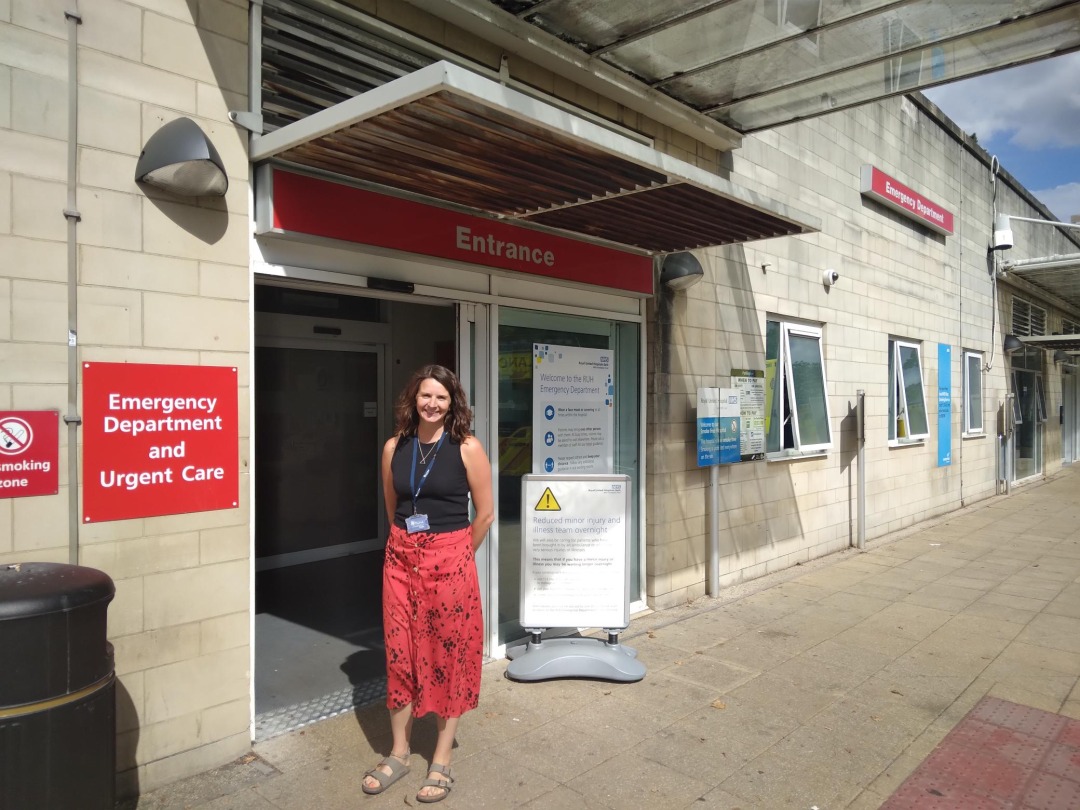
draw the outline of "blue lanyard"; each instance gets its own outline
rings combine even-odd
[[[416,503],[419,496],[420,490],[434,466],[437,454],[446,435],[444,431],[432,452],[430,462],[417,485],[416,480],[417,456],[419,444],[418,436],[414,437],[410,478],[410,487],[413,492],[413,514],[416,514]]]

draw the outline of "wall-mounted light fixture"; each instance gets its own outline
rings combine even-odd
[[[664,258],[661,270],[660,283],[672,289],[679,290],[684,290],[702,280],[704,276],[704,270],[698,259],[689,252],[681,252],[668,255]]]
[[[1012,248],[1014,244],[1014,237],[1011,225],[1012,220],[1038,224],[1043,224],[1070,229],[1080,229],[1080,223],[1070,223],[1002,214],[996,214],[994,221],[994,226],[991,246],[992,250],[1006,250]]]
[[[1054,351],[1053,358],[1053,362],[1056,364],[1066,362],[1071,359],[1069,354],[1063,350],[1058,350]]]
[[[180,196],[198,197],[203,196],[223,196],[228,188],[228,180],[223,163],[214,145],[196,123],[188,118],[179,118],[163,126],[152,135],[144,147],[137,164],[135,178],[137,182],[148,184]]]
[[[1004,337],[1003,348],[1004,353],[1010,354],[1023,348],[1024,344],[1018,337],[1012,334],[1008,334]]]

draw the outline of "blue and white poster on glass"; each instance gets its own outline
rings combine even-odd
[[[552,344],[533,344],[533,458],[532,469],[534,473],[613,473],[614,358],[612,350],[564,346]]]

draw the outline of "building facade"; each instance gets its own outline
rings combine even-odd
[[[385,521],[378,488],[377,450],[391,429],[394,397],[414,367],[433,360],[455,367],[469,388],[497,482],[498,520],[480,558],[490,656],[520,637],[521,477],[537,464],[532,365],[538,344],[599,353],[613,364],[611,463],[633,486],[630,605],[662,609],[706,595],[712,515],[719,524],[716,578],[721,588],[824,555],[884,535],[1052,474],[1078,457],[1080,398],[1072,356],[1037,338],[1080,333],[1080,308],[1010,261],[1076,254],[1080,242],[1061,228],[1015,221],[1012,250],[993,251],[995,214],[1054,219],[1035,198],[921,95],[901,96],[744,137],[737,148],[722,149],[657,110],[654,117],[401,1],[106,0],[82,3],[0,0],[0,293],[0,399],[9,412],[58,411],[57,493],[0,499],[0,562],[72,561],[106,571],[117,584],[108,624],[118,679],[118,760],[122,792],[144,789],[223,763],[247,750],[263,719],[344,688],[351,700],[377,681],[379,564]],[[120,486],[110,518],[86,513],[104,486],[110,436],[88,434],[85,420],[102,416],[86,397],[99,365],[111,373],[131,365],[153,391],[193,369],[235,369],[236,416],[220,469],[235,480],[235,502],[177,506]],[[653,219],[589,208],[573,225],[571,205],[500,219],[459,201],[435,203],[441,189],[462,181],[435,159],[487,160],[469,192],[527,210],[543,185],[568,185],[622,148],[633,166],[604,162],[605,170],[645,174],[648,188],[705,191],[654,203]],[[135,181],[136,165],[148,139],[177,118],[191,118],[216,146],[230,182],[224,197],[180,197]],[[763,379],[759,443],[719,470],[716,503],[697,453],[697,390],[733,387],[742,370]],[[430,108],[403,97],[303,130],[325,112],[436,74]],[[689,250],[703,267],[703,281],[682,291],[659,283],[664,256]],[[486,143],[474,151],[452,135],[483,93]],[[296,694],[274,681],[275,662],[301,659],[315,694]],[[525,156],[497,138],[527,137],[568,163]],[[588,235],[599,228],[653,237],[652,247]],[[856,404],[865,392],[865,470],[860,471]],[[856,520],[859,472],[865,476],[865,524]],[[893,191],[862,190],[876,170]],[[949,215],[950,226],[928,220],[920,205]],[[431,244],[440,227],[455,235],[450,245]],[[329,148],[356,149],[347,162]],[[327,637],[325,657],[309,654]]]

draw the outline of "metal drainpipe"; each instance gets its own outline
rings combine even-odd
[[[77,68],[78,26],[82,21],[76,0],[71,0],[73,9],[64,13],[68,30],[68,132],[67,155],[67,191],[66,206],[63,213],[67,221],[67,271],[68,337],[68,402],[64,420],[68,427],[68,455],[69,563],[76,566],[79,562],[79,539],[80,523],[78,505],[79,478],[78,429],[82,419],[78,414],[78,381],[79,363],[77,343],[78,303],[78,253],[77,228],[81,217],[77,209],[77,149],[78,77]]]
[[[857,548],[861,550],[865,549],[866,531],[866,471],[865,448],[866,439],[865,430],[865,389],[858,389],[856,393],[857,466]]]

